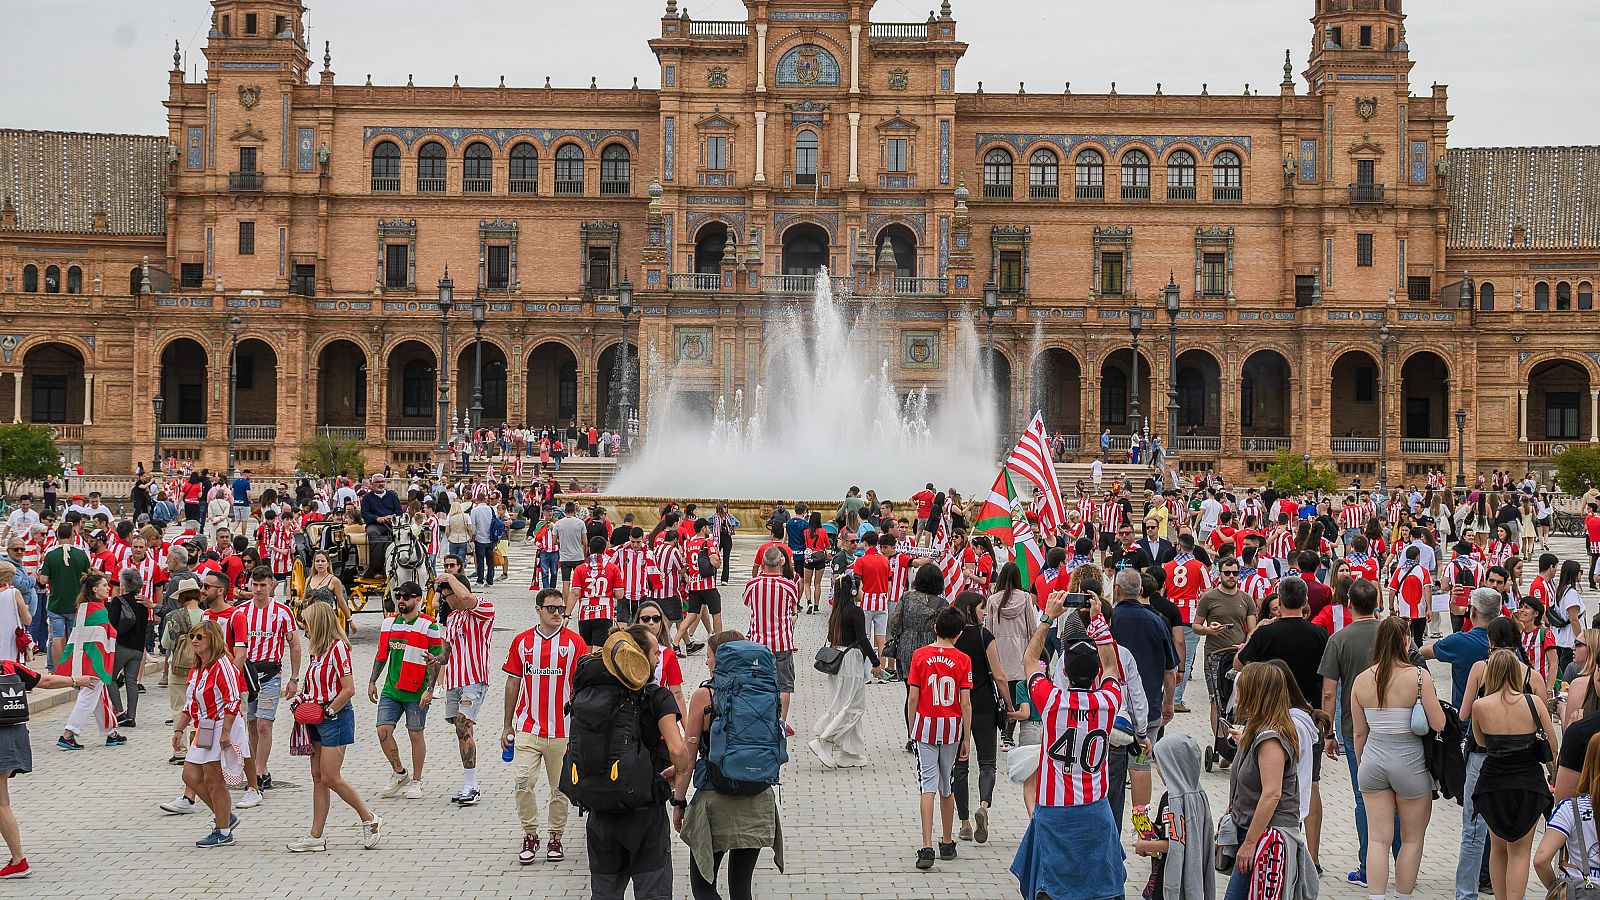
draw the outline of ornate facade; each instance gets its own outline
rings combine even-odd
[[[1051,427],[1094,449],[1102,429],[1126,436],[1135,410],[1160,435],[1177,434],[1181,463],[1245,476],[1282,448],[1336,461],[1346,473],[1376,472],[1385,450],[1391,478],[1455,464],[1459,409],[1468,468],[1541,466],[1564,445],[1600,441],[1600,322],[1592,309],[1600,257],[1600,148],[1450,149],[1446,87],[1414,91],[1401,0],[1316,0],[1303,69],[1287,51],[1277,89],[1206,87],[1199,95],[1072,89],[954,89],[964,45],[948,2],[925,22],[872,22],[869,0],[748,0],[745,21],[696,21],[668,0],[653,46],[660,88],[382,85],[335,77],[329,51],[305,45],[299,0],[213,0],[204,81],[190,84],[174,59],[164,137],[0,131],[0,415],[55,424],[92,470],[119,471],[156,448],[215,467],[226,460],[229,412],[241,464],[283,472],[300,444],[323,429],[359,438],[375,461],[428,459],[443,405],[454,415],[471,400],[474,331],[466,303],[484,298],[482,413],[486,423],[617,422],[621,416],[619,284],[633,287],[632,343],[674,370],[694,409],[757,383],[765,366],[763,332],[809,294],[824,267],[842,291],[890,298],[881,351],[901,387],[942,389],[941,368],[970,319],[984,327],[983,286],[995,285],[994,364],[1002,403],[1016,423],[1041,407]],[[440,279],[455,283],[446,379],[440,379]],[[1134,375],[1130,311],[1144,310]],[[1162,310],[1169,278],[1181,298],[1175,320]]]

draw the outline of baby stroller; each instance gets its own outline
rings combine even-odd
[[[1232,667],[1239,648],[1231,648],[1215,653],[1218,668],[1217,699],[1219,710],[1216,734],[1212,746],[1204,749],[1204,767],[1206,772],[1212,772],[1219,761],[1223,769],[1230,768],[1237,752],[1237,745],[1231,736],[1234,682],[1237,674]]]

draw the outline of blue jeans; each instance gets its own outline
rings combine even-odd
[[[557,577],[559,566],[559,551],[540,551],[539,556],[539,573],[541,588],[550,589],[556,586]]]
[[[448,542],[448,553],[456,556],[461,560],[463,571],[471,558],[469,542]]]
[[[45,650],[47,659],[50,635],[50,626],[46,611],[46,596],[42,591],[35,594],[34,604],[32,610],[32,621],[29,627],[29,631],[35,643],[41,648]]]
[[[1489,830],[1483,818],[1476,814],[1472,794],[1486,758],[1485,754],[1476,752],[1467,754],[1460,847],[1456,872],[1455,900],[1478,900],[1477,890],[1486,856],[1484,849]]]
[[[1190,676],[1192,665],[1204,637],[1193,630],[1192,626],[1185,626],[1185,634],[1184,638],[1185,652],[1184,667],[1175,689],[1174,702],[1179,703],[1183,702],[1185,688]]]
[[[1353,737],[1341,735],[1340,740],[1344,756],[1349,769],[1352,788],[1355,799],[1354,813],[1358,835],[1359,857],[1356,867],[1357,871],[1365,873],[1368,850],[1368,826],[1364,800],[1358,785],[1358,770],[1359,764],[1354,746]],[[1397,813],[1393,834],[1392,852],[1397,858],[1401,843]]]
[[[1229,878],[1223,900],[1245,900],[1248,896],[1251,876],[1240,873],[1236,870],[1232,870]]]
[[[493,585],[496,566],[495,568],[493,557],[494,543],[480,542],[474,541],[473,547],[475,566],[475,579],[481,584]]]

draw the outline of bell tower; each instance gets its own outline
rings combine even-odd
[[[304,26],[305,5],[300,0],[212,0],[213,12],[206,50],[207,57],[213,67],[224,58],[233,63],[258,63],[257,71],[269,71],[268,63],[277,61],[293,83],[304,83],[310,64],[307,53]]]
[[[1306,75],[1313,93],[1320,92],[1333,69],[1345,75],[1396,75],[1395,81],[1403,82],[1411,66],[1404,25],[1403,0],[1315,0],[1313,44]]]

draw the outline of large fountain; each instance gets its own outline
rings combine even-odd
[[[712,415],[706,415],[707,395],[683,388],[684,378],[651,347],[646,375],[653,387],[644,443],[637,455],[625,464],[607,489],[610,494],[697,498],[839,498],[850,485],[875,489],[880,497],[903,499],[930,482],[968,492],[989,486],[996,456],[998,418],[970,315],[960,319],[953,348],[940,335],[930,365],[942,373],[942,387],[903,391],[893,383],[891,361],[905,354],[893,298],[835,298],[826,269],[817,278],[813,298],[764,323],[762,381],[751,391],[711,399]]]

